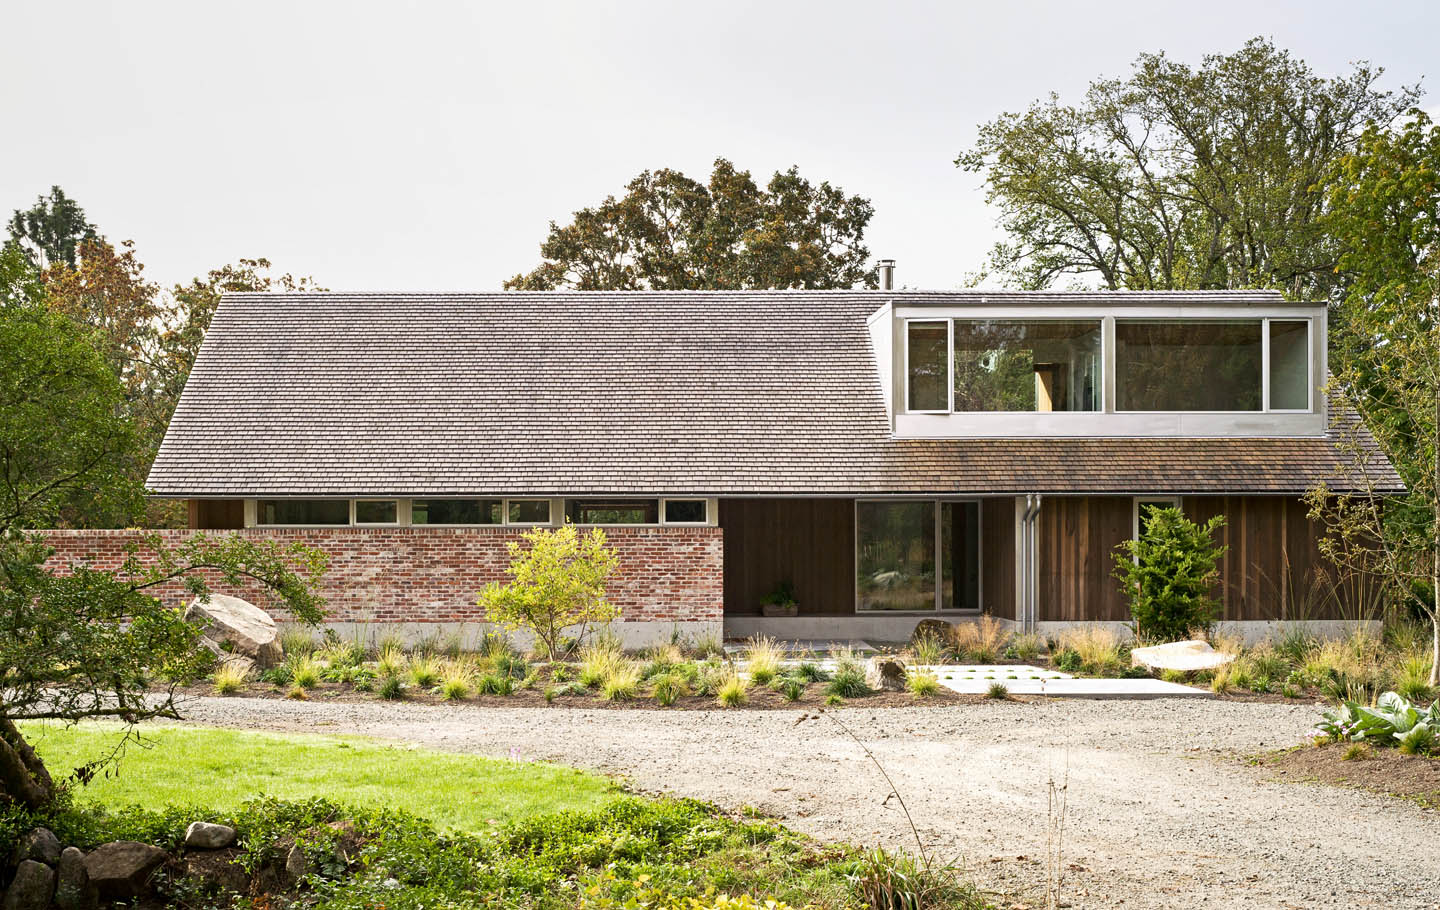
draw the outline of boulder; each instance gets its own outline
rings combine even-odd
[[[90,880],[83,852],[74,847],[68,847],[62,852],[59,862],[54,901],[59,910],[94,910],[98,905],[98,892]]]
[[[218,649],[216,653],[235,654],[251,659],[262,669],[273,667],[283,659],[283,653],[275,622],[265,611],[239,598],[211,593],[207,598],[195,598],[184,613],[186,619],[204,624],[204,637]]]
[[[25,860],[33,860],[53,866],[59,861],[62,848],[57,836],[47,828],[38,827],[28,832],[16,845],[11,860],[11,865],[16,865]]]
[[[55,872],[46,864],[34,860],[26,859],[19,864],[10,886],[5,893],[3,902],[0,906],[5,910],[44,910],[48,907],[54,890]]]
[[[201,821],[195,821],[190,824],[185,832],[184,844],[188,847],[203,849],[219,849],[229,846],[235,841],[236,835],[235,829],[229,826]]]
[[[904,661],[892,656],[877,656],[869,659],[866,666],[866,683],[870,688],[881,691],[904,691],[906,672]]]
[[[150,876],[166,860],[166,853],[157,847],[133,841],[118,841],[101,845],[85,857],[86,871],[100,898],[107,901],[126,901],[146,893]]]
[[[912,633],[911,640],[912,644],[922,638],[927,636],[935,638],[942,642],[950,642],[954,627],[946,621],[932,618],[927,618],[918,622]]]
[[[304,849],[299,843],[295,843],[288,853],[284,868],[285,874],[288,880],[292,885],[297,884],[306,874],[308,870],[308,861]]]
[[[1216,669],[1235,660],[1235,655],[1214,651],[1208,642],[1197,640],[1190,640],[1132,649],[1132,666],[1143,667],[1153,670],[1195,671]]]

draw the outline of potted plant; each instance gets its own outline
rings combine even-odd
[[[767,617],[793,617],[797,615],[798,604],[794,596],[792,586],[789,581],[783,581],[772,591],[761,599],[762,614]]]

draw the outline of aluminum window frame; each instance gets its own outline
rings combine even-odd
[[[904,377],[903,401],[905,414],[949,414],[954,413],[953,365],[954,319],[945,317],[908,317],[902,320],[903,358],[902,373]],[[940,323],[946,326],[945,390],[947,403],[945,409],[910,409],[911,396],[910,347],[909,327],[912,322],[925,324]]]
[[[405,525],[401,499],[392,497],[362,497],[349,500],[350,526],[357,527],[399,527]],[[395,509],[395,520],[387,522],[362,522],[358,519],[359,503],[394,503]]]
[[[969,616],[981,615],[985,612],[984,571],[985,536],[983,503],[987,497],[961,496],[945,496],[937,497],[916,496],[912,497],[860,497],[852,500],[852,578],[855,583],[855,592],[852,604],[854,615],[867,616],[914,616],[925,617],[942,615]],[[861,503],[902,503],[919,501],[931,504],[935,552],[933,598],[934,608],[927,610],[900,610],[860,609],[859,560],[860,541],[858,512]],[[946,502],[973,503],[977,506],[977,564],[980,568],[977,578],[977,608],[945,608],[943,594],[943,569],[941,504]]]
[[[1183,508],[1183,497],[1179,495],[1160,494],[1132,496],[1132,527],[1131,540],[1140,540],[1140,516],[1142,504],[1151,505],[1160,505],[1164,507]]]
[[[1316,388],[1314,372],[1315,354],[1314,344],[1315,338],[1313,317],[1268,317],[1263,318],[1262,371],[1262,402],[1266,413],[1289,414],[1305,414],[1314,413],[1316,409]],[[1270,326],[1272,322],[1304,322],[1306,329],[1305,352],[1307,407],[1300,409],[1275,408],[1271,406],[1270,366],[1271,360],[1271,341]]]
[[[711,511],[711,499],[702,497],[662,497],[659,501],[659,514],[660,524],[664,526],[696,527],[709,526],[712,518]],[[694,522],[669,520],[666,513],[668,502],[699,502],[703,504],[704,515],[702,520]]]

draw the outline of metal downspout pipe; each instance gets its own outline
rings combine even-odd
[[[1038,568],[1036,538],[1036,522],[1040,512],[1042,497],[1038,494],[1027,494],[1021,520],[1021,579],[1020,602],[1017,612],[1022,632],[1035,632],[1038,621],[1038,611],[1036,601],[1038,590]]]

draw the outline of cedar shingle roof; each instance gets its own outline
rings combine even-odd
[[[223,299],[149,476],[149,487],[163,496],[514,494],[817,494],[1073,492],[1299,492],[1323,479],[1344,486],[1343,458],[1331,438],[895,440],[891,436],[864,320],[884,303],[1072,302],[1278,302],[1273,294],[1062,294],[787,291],[783,292],[391,294],[231,294]]]

